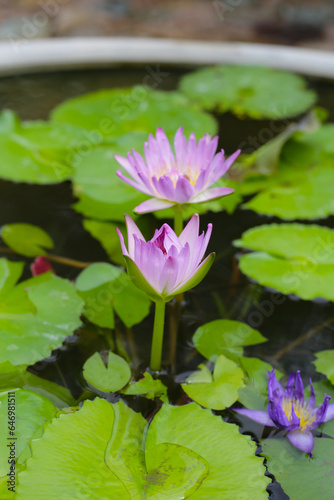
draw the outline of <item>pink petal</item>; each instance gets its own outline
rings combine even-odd
[[[251,419],[265,426],[275,427],[274,423],[271,419],[266,411],[255,410],[243,409],[231,408],[236,412],[246,416]]]
[[[159,292],[165,294],[163,295],[168,295],[175,285],[178,273],[179,264],[177,259],[172,257],[168,257],[163,267],[160,272],[159,284],[158,286]]]
[[[180,204],[185,203],[190,200],[194,193],[194,187],[190,182],[189,180],[184,177],[179,177],[176,184],[175,191],[175,202],[180,203]]]
[[[144,193],[149,195],[152,194],[145,186],[139,184],[123,175],[122,171],[118,170],[119,171],[116,171],[117,176],[130,185],[136,189]]]
[[[180,127],[177,131],[175,135],[174,142],[174,146],[175,152],[176,162],[179,168],[179,171],[182,172],[181,168],[185,163],[187,151],[187,142],[186,138],[183,133],[183,127]]]
[[[123,255],[129,256],[128,252],[125,245],[124,238],[121,232],[117,227],[116,230],[118,234],[120,241]]]
[[[215,188],[211,188],[204,191],[195,196],[190,200],[189,199],[189,203],[199,203],[206,202],[206,201],[218,198],[228,195],[234,192],[234,189],[226,187],[217,187]]]
[[[146,213],[151,212],[162,210],[173,206],[173,204],[174,203],[163,200],[155,198],[151,198],[151,199],[145,201],[136,207],[135,206],[134,212],[138,214]]]
[[[171,179],[168,175],[165,175],[156,180],[156,177],[152,177],[152,182],[156,191],[161,198],[171,201],[175,201],[175,189],[173,183]]]
[[[114,155],[115,160],[123,167],[130,176],[134,178],[134,180],[138,182],[139,180],[136,170],[132,164],[130,163],[129,159],[116,154],[117,155]]]
[[[137,236],[138,239],[145,241],[145,239],[137,226],[132,219],[128,214],[125,214],[126,226],[127,226],[128,242],[128,249],[129,255],[131,259],[134,259],[134,236]]]
[[[305,432],[297,430],[289,432],[288,432],[287,436],[290,442],[297,448],[307,453],[311,456],[312,456],[312,451],[314,447],[314,440],[313,436],[311,432]]]
[[[194,245],[199,233],[199,218],[198,214],[194,214],[186,226],[183,230],[179,237],[180,242],[183,246],[188,242],[191,248]]]
[[[166,165],[169,170],[173,168],[175,161],[173,153],[168,139],[164,131],[161,127],[158,127],[157,131],[156,132],[156,139],[158,146],[160,149],[160,154],[161,154]]]
[[[242,150],[238,150],[234,153],[226,160],[220,165],[216,167],[215,171],[213,171],[209,177],[209,182],[211,186],[213,184],[224,175],[231,166],[240,153],[241,151]]]

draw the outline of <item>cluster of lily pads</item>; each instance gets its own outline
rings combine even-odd
[[[266,499],[271,479],[266,470],[275,477],[292,500],[326,499],[334,484],[333,464],[334,410],[329,398],[334,396],[334,349],[316,353],[315,368],[327,377],[304,389],[300,373],[290,375],[285,388],[276,379],[285,375],[261,359],[245,356],[243,348],[267,341],[260,331],[241,321],[219,318],[193,329],[193,347],[203,358],[197,370],[177,375],[174,381],[183,396],[173,405],[160,368],[169,371],[168,357],[163,348],[165,302],[170,302],[169,312],[176,320],[187,306],[187,291],[199,283],[214,264],[214,253],[204,258],[211,233],[225,228],[209,225],[206,233],[199,235],[200,214],[225,211],[231,215],[238,207],[282,220],[248,229],[235,242],[240,272],[263,286],[304,300],[323,299],[333,301],[334,231],[323,224],[308,224],[334,214],[331,186],[334,179],[334,124],[324,123],[327,113],[314,107],[317,97],[301,77],[265,68],[226,66],[201,69],[182,77],[178,91],[159,91],[140,86],[100,91],[68,100],[53,109],[49,121],[22,122],[9,109],[0,114],[1,179],[42,185],[71,181],[77,201],[72,208],[81,214],[83,227],[102,245],[110,261],[87,264],[73,282],[56,274],[52,266],[54,241],[44,229],[18,221],[1,227],[4,257],[0,259],[0,494],[1,500],[104,499],[207,499]],[[77,401],[67,388],[36,375],[32,365],[51,356],[71,334],[79,336],[82,323],[95,325],[110,347],[89,357],[81,368],[87,388]],[[254,119],[266,118],[284,124],[283,130],[251,153],[216,154],[217,115],[227,112]],[[153,326],[144,335],[153,336],[151,357],[139,375],[128,343],[117,342],[112,334],[119,323],[127,330],[144,322]],[[16,469],[15,491],[8,487],[9,464],[6,449],[8,441],[8,392],[16,391]],[[256,442],[240,432],[236,421],[247,427],[248,416],[275,431]],[[138,401],[149,401],[154,409],[149,415],[136,411]],[[153,219],[145,213],[153,212],[157,219],[174,219],[174,228]],[[26,264],[31,264],[32,277],[21,280]],[[154,325],[150,315],[152,300],[156,304]],[[175,134],[174,150],[169,146]]]

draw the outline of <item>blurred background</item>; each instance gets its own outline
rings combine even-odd
[[[106,36],[132,36],[223,41],[233,41],[267,43],[299,46],[329,50],[334,50],[334,0],[136,0],[0,0],[0,40],[31,39],[49,37]]]

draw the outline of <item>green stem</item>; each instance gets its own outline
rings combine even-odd
[[[155,314],[153,334],[151,353],[151,358],[150,367],[152,371],[160,371],[161,367],[161,362],[163,342],[164,325],[165,315],[165,302],[155,302]]]
[[[175,208],[174,217],[174,232],[175,232],[177,236],[179,236],[183,230],[183,220],[182,209],[178,208]]]

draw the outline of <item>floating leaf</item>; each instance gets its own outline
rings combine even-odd
[[[193,342],[197,350],[205,357],[213,361],[220,355],[224,355],[233,360],[237,361],[243,353],[243,346],[247,346],[265,342],[266,340],[258,331],[253,329],[246,324],[238,321],[230,320],[216,320],[205,324],[197,329],[193,337]]]
[[[82,497],[91,500],[98,500],[110,498],[130,499],[125,487],[115,474],[107,466],[105,460],[105,452],[107,444],[112,434],[114,423],[114,415],[113,406],[105,400],[97,399],[92,402],[87,400],[81,409],[77,412],[61,416],[53,421],[47,428],[42,439],[32,441],[32,449],[33,459],[27,460],[27,469],[19,474],[19,482],[17,490],[17,500],[33,499],[38,500],[52,500],[76,498],[79,492]],[[55,472],[58,478],[55,482]]]
[[[42,229],[34,225],[22,223],[13,223],[1,227],[1,237],[8,247],[9,247],[19,254],[28,257],[32,257],[46,255],[45,249],[49,249],[53,248],[54,244],[50,236]]]
[[[134,286],[127,274],[120,269],[110,264],[104,263],[95,263],[86,268],[79,276],[76,282],[76,286],[78,293],[85,301],[85,309],[84,314],[90,321],[102,327],[114,328],[114,310],[126,326],[130,327],[140,322],[148,315],[151,303],[146,294]]]
[[[210,467],[209,474],[200,486],[198,490],[191,495],[192,500],[216,499],[226,500],[248,498],[255,500],[266,500],[269,494],[265,491],[268,484],[268,478],[263,476],[263,466],[260,458],[254,456],[254,446],[249,437],[240,435],[237,427],[222,421],[220,417],[214,416],[210,410],[201,409],[196,403],[182,406],[173,406],[164,404],[151,423],[146,440],[146,452],[154,451],[155,447],[161,443],[172,443],[183,446],[197,453],[206,460]],[[228,449],[228,453],[223,452]]]
[[[263,500],[267,498],[266,487],[269,481],[265,476],[262,460],[254,456],[255,446],[249,437],[240,435],[237,426],[225,423],[220,418],[194,404],[178,407],[164,404],[147,429],[146,420],[121,402],[112,405],[101,398],[86,402],[78,412],[60,416],[47,427],[43,438],[32,442],[32,459],[27,460],[27,469],[20,474],[17,496],[18,500],[33,498],[37,500],[68,498],[75,498],[80,486],[80,494],[92,500],[106,498],[165,500],[188,498],[200,499],[217,498],[228,500],[249,494],[253,500]],[[55,471],[62,481],[54,481]],[[230,451],[222,454],[222,446]]]
[[[289,498],[296,500],[328,500],[334,490],[334,448],[332,439],[324,438],[315,438],[314,459],[310,458],[303,452],[294,447],[286,438],[280,439],[268,439],[260,441],[263,450],[263,454],[266,458],[269,472],[274,475],[276,479],[282,486]]]
[[[244,386],[243,380],[244,374],[237,364],[223,355],[220,355],[217,359],[212,376],[206,365],[200,365],[200,370],[195,372],[188,377],[182,387],[189,397],[204,407],[217,410],[221,410],[232,405],[238,398],[238,390]]]
[[[123,388],[129,381],[131,377],[131,370],[127,362],[121,357],[109,351],[107,365],[106,367],[99,353],[96,353],[89,358],[84,364],[83,373],[84,378],[94,387],[103,392],[116,392]]]
[[[1,178],[15,181],[42,184],[58,183],[70,178],[73,173],[72,158],[74,152],[84,138],[84,133],[83,129],[64,123],[51,123],[39,121],[20,123],[19,119],[10,111],[4,111],[0,116],[0,128],[1,132],[0,139],[1,160],[0,173]]]
[[[316,93],[306,89],[305,80],[300,76],[266,67],[246,66],[216,66],[201,69],[186,75],[181,80],[180,89],[190,98],[206,109],[222,112],[230,111],[240,116],[248,116],[256,119],[263,118],[282,119],[290,116],[294,116],[304,112],[316,102]]]
[[[8,463],[8,458],[10,454],[10,446],[13,442],[12,448],[16,459],[15,469],[16,475],[23,467],[24,458],[30,457],[29,440],[34,437],[39,437],[43,431],[43,427],[45,423],[55,417],[57,410],[53,404],[47,399],[39,395],[27,390],[16,389],[9,392],[4,392],[0,393],[0,447],[2,451],[0,455],[0,493],[2,500],[6,500],[15,497],[9,489],[7,482],[9,479],[8,475],[10,471],[11,464]],[[15,430],[11,431],[11,425],[9,425],[9,417],[15,419],[11,421]],[[17,479],[13,484],[17,483]]]
[[[167,393],[167,387],[162,383],[160,379],[153,379],[152,375],[147,372],[144,373],[144,378],[137,381],[128,385],[122,392],[127,395],[144,395],[148,399],[160,398],[166,401]]]
[[[90,233],[92,237],[96,238],[101,244],[107,254],[111,260],[116,264],[120,265],[124,265],[124,260],[118,235],[116,231],[116,227],[121,230],[126,232],[125,224],[119,223],[117,225],[110,222],[105,222],[85,219],[83,223],[84,228]]]
[[[334,300],[334,290],[331,283],[334,278],[334,258],[332,250],[334,243],[334,230],[314,225],[295,224],[277,224],[265,225],[250,229],[243,234],[241,239],[234,242],[236,246],[256,251],[245,255],[240,258],[239,266],[244,273],[264,286],[271,287],[285,294],[295,294],[306,301],[321,297],[330,300]]]
[[[331,161],[331,165],[323,165],[295,176],[291,181],[284,181],[266,189],[253,198],[243,206],[256,212],[267,215],[279,217],[284,220],[294,220],[319,219],[327,217],[334,214],[334,203],[332,189],[331,187],[334,182],[334,169]]]
[[[74,405],[75,401],[68,389],[53,382],[37,376],[26,370],[26,366],[14,366],[8,361],[0,362],[0,391],[15,389],[20,388],[25,390],[34,392],[50,400],[56,407],[61,408],[68,406]]]
[[[76,293],[73,283],[49,273],[45,273],[36,277],[23,282],[8,290],[2,297],[0,305],[0,362],[9,361],[14,365],[28,365],[49,356],[52,350],[60,346],[64,339],[81,325],[80,316],[84,303]],[[5,269],[4,265],[0,266],[0,272]]]
[[[313,362],[318,372],[319,372],[325,375],[334,386],[334,350],[326,350],[324,351],[316,352],[315,355],[317,359]]]
[[[67,100],[54,109],[52,113],[52,120],[58,122],[64,122],[86,128],[90,131],[87,135],[87,142],[93,147],[105,141],[113,142],[114,138],[135,131],[142,131],[147,133],[155,133],[157,127],[162,127],[169,137],[173,137],[177,129],[182,125],[187,135],[193,132],[199,137],[206,133],[215,133],[217,129],[216,121],[212,116],[202,111],[193,103],[180,93],[152,90],[138,85],[133,87],[117,88],[95,92]],[[128,152],[135,146],[129,141],[125,140]]]

